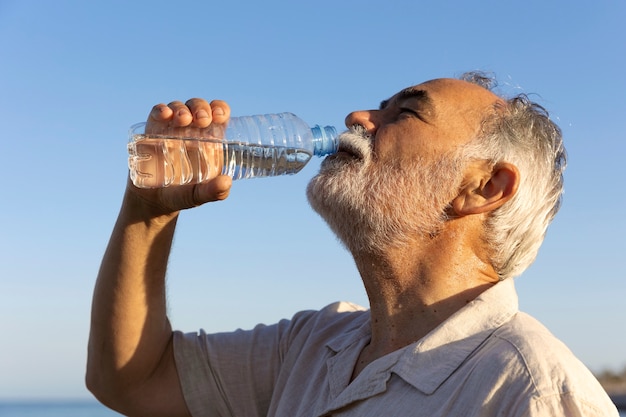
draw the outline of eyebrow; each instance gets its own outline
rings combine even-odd
[[[400,101],[410,99],[415,99],[419,100],[420,104],[428,109],[426,110],[432,113],[434,112],[434,106],[432,100],[427,91],[413,87],[409,87],[402,90],[393,97],[387,100],[383,100],[380,104],[379,109],[382,110],[388,106],[392,100]]]

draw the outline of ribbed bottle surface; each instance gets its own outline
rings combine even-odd
[[[223,139],[216,138],[207,131],[201,132],[199,138],[144,134],[145,122],[131,126],[129,148],[129,166],[131,179],[138,188],[156,188],[204,182],[220,174],[228,175],[235,179],[241,179],[292,174],[299,172],[309,161],[312,155],[322,156],[336,151],[336,130],[329,126],[322,128],[318,126],[311,128],[296,116],[290,113],[238,117],[230,119]]]

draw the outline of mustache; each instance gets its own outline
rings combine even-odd
[[[338,151],[345,152],[350,154],[366,162],[372,159],[373,147],[374,139],[373,135],[369,134],[363,126],[359,125],[353,125],[346,131],[339,135],[338,140]]]

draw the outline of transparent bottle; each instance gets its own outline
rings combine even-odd
[[[165,134],[145,134],[145,123],[131,125],[128,144],[130,177],[135,186],[142,188],[156,188],[205,182],[222,173],[236,179],[263,177],[297,173],[307,164],[313,155],[322,156],[335,153],[337,149],[337,130],[331,126],[321,127],[317,125],[311,127],[292,113],[231,117],[226,126],[212,125],[205,129],[191,128],[176,131],[176,135]]]

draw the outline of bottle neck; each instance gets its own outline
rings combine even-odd
[[[316,125],[310,129],[313,135],[314,151],[314,155],[322,157],[326,155],[333,154],[337,151],[338,143],[338,135],[334,126],[327,126],[323,127]]]

